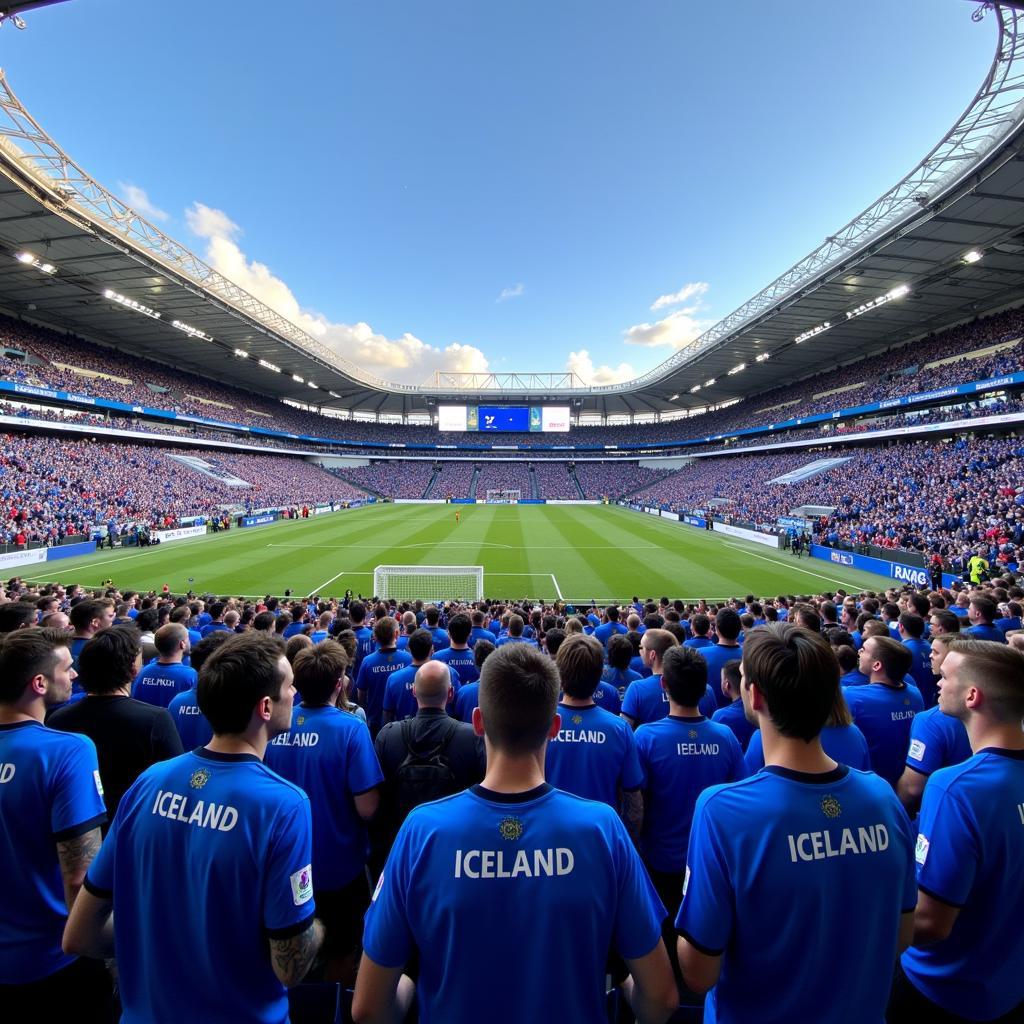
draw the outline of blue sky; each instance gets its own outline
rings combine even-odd
[[[174,5],[113,0],[76,0],[26,15],[28,30],[2,29],[3,62],[12,88],[51,134],[87,171],[229,276],[345,354],[385,378],[422,384],[436,369],[546,371],[574,368],[592,384],[624,379],[656,365],[785,270],[895,183],[948,129],[979,87],[995,47],[994,18],[975,24],[964,0],[865,0],[808,5],[788,0],[713,2],[689,0],[435,0],[183,2]]]

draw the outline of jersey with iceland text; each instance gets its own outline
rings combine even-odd
[[[825,726],[820,732],[820,740],[825,753],[839,764],[863,771],[871,771],[871,760],[867,741],[864,735],[856,725],[848,726]],[[751,736],[745,754],[745,761],[748,771],[752,774],[765,767],[762,736],[760,730],[756,729]]]
[[[522,1024],[526,1021],[599,1021],[605,1019],[605,964],[610,948],[627,960],[646,956],[659,944],[664,910],[618,816],[609,808],[545,786],[524,794],[495,794],[479,787],[414,809],[402,826],[366,916],[363,943],[367,956],[384,967],[402,967],[418,950],[420,959],[417,992],[421,1024],[479,1020],[484,1006],[489,1024]],[[574,950],[571,983],[567,983],[564,963],[549,954],[552,949]],[[449,951],[458,948],[458,969],[453,971]]]
[[[479,677],[479,671],[475,664],[473,653],[471,649],[456,649],[449,646],[436,652],[433,659],[447,664],[457,672],[459,681],[463,685],[477,681]]]
[[[638,724],[656,721],[666,716],[669,712],[669,700],[667,692],[661,687],[661,676],[652,675],[644,679],[632,682],[627,688],[623,700],[621,712]],[[718,707],[718,702],[709,684],[698,706],[702,715],[709,718]]]
[[[586,799],[601,801],[612,807],[619,807],[618,790],[631,791],[641,788],[644,781],[632,729],[624,720],[594,705],[587,707],[570,707],[559,703],[558,712],[561,717],[561,725],[557,735],[549,741],[545,763],[545,777],[551,785]]]
[[[903,953],[902,964],[907,977],[920,992],[952,1014],[973,1020],[989,1020],[1007,1015],[1024,1000],[1024,933],[1019,924],[1024,898],[1024,750],[983,748],[963,763],[934,772],[925,788],[919,820],[916,853],[918,882],[922,892],[947,905],[960,908],[948,938],[922,948],[912,947]]]
[[[135,699],[159,707],[167,708],[174,697],[196,686],[198,676],[195,670],[179,663],[165,664],[155,661],[144,666],[136,677],[132,687],[131,696]]]
[[[709,788],[699,797],[691,831],[681,907],[675,923],[680,933],[704,954],[723,956],[719,980],[705,1000],[705,1021],[709,1024],[790,1024],[798,1020],[821,1024],[881,1024],[885,1014],[901,915],[914,910],[917,894],[914,866],[914,841],[910,821],[891,788],[875,775],[841,766],[825,774],[807,774],[771,766],[741,782]],[[872,936],[872,942],[859,946],[857,956],[835,956],[851,935]]]
[[[3,897],[0,901],[0,984],[20,984],[43,979],[71,963],[74,958],[63,953],[61,943],[67,912],[56,843],[74,839],[104,824],[106,816],[94,742],[83,735],[52,730],[33,720],[0,725],[0,876],[3,880]]]
[[[920,691],[914,686],[903,683],[895,687],[878,683],[873,683],[862,687],[848,688],[844,695],[855,723],[867,739],[873,770],[895,788],[903,772],[910,742],[910,733],[913,717],[924,709]]]
[[[391,674],[411,664],[412,658],[408,651],[391,648],[377,650],[364,657],[360,665],[356,686],[357,690],[366,692],[366,708],[368,724],[373,734],[378,731],[382,723],[383,704],[388,678]]]
[[[747,772],[739,742],[729,728],[701,717],[694,718],[669,716],[657,722],[639,726],[635,735],[640,762],[645,776],[644,811],[641,847],[645,864],[659,872],[681,872],[685,866],[687,847],[694,808],[701,792],[713,785],[737,781],[746,777]]]
[[[418,707],[413,690],[413,683],[420,666],[411,664],[392,673],[388,678],[383,703],[383,711],[392,713],[394,721],[415,717]],[[450,684],[456,697],[460,688],[458,673],[454,668],[449,665]],[[448,705],[450,709],[454,709],[454,696],[452,702]]]
[[[194,688],[173,698],[168,708],[180,737],[183,749],[187,751],[206,745],[213,738],[213,730],[198,706],[197,690]]]
[[[310,799],[313,828],[313,867],[317,890],[329,891],[343,888],[364,870],[368,852],[368,830],[355,809],[352,797],[368,792],[383,782],[383,776],[367,726],[359,719],[334,707],[308,707],[300,705],[293,709],[291,730],[275,737],[266,748],[265,763],[280,775],[302,789]]]
[[[745,751],[755,730],[755,726],[746,719],[742,698],[738,698],[730,703],[714,712],[712,721],[727,726],[736,737],[741,747]]]
[[[149,767],[122,798],[113,825],[86,876],[85,887],[99,898],[112,899],[123,1023],[188,1020],[201,1021],[242,1020],[272,1024],[287,1024],[288,994],[271,967],[267,938],[288,938],[307,929],[314,917],[310,800],[302,790],[278,776],[254,755],[197,750]]]
[[[924,775],[929,776],[939,769],[962,763],[972,756],[970,744],[964,725],[959,720],[945,714],[936,706],[916,715],[912,722],[910,743],[906,760],[907,766]]]

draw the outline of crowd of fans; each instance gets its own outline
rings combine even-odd
[[[31,435],[0,434],[0,494],[3,510],[0,544],[60,544],[67,536],[91,535],[95,528],[110,524],[171,525],[183,517],[215,514],[227,507],[258,508],[304,502],[339,502],[365,497],[365,492],[309,463],[293,458],[191,450],[169,452],[147,447]],[[246,481],[246,487],[233,487],[167,456],[171,454],[189,455],[203,460],[221,471]]]
[[[1016,308],[924,339],[708,413],[666,423],[576,427],[566,440],[575,444],[644,444],[698,438],[833,410],[1024,370],[1024,347],[1019,344],[976,359],[967,356],[990,345],[1015,341],[1021,336],[1024,313]],[[301,410],[250,392],[212,382],[145,359],[87,344],[70,336],[0,317],[0,346],[27,354],[27,361],[0,355],[0,378],[244,425],[341,440],[377,443],[437,443],[442,439],[435,427],[427,425],[400,425],[339,419]],[[495,435],[446,433],[443,442],[485,446],[497,442],[529,446],[559,442],[533,433]],[[153,430],[147,422],[121,418],[115,422],[124,430]],[[247,437],[247,443],[276,447],[288,442]],[[959,356],[945,365],[923,369],[924,364]],[[210,428],[196,425],[197,436],[214,436]],[[984,411],[975,404],[964,411],[968,417]],[[1006,411],[1019,410],[1019,401],[1014,398]],[[930,419],[950,418],[946,412]]]

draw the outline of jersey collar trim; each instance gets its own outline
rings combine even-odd
[[[1024,761],[1024,749],[1003,748],[995,747],[986,747],[976,752],[979,754],[987,753],[1010,758],[1016,760],[1020,760]]]
[[[0,731],[8,731],[18,729],[32,724],[43,725],[35,719],[27,719],[17,722],[0,724]]]
[[[253,754],[240,753],[234,754],[208,750],[204,747],[198,747],[191,752],[197,757],[213,761],[227,763],[242,763],[251,762],[262,763],[260,758]]]
[[[666,716],[672,720],[690,723],[697,723],[706,721],[706,716],[702,715],[692,716],[687,716],[671,715]]]
[[[514,804],[529,802],[538,799],[554,789],[548,782],[543,784],[529,791],[518,793],[497,793],[478,784],[473,786],[471,790],[476,796],[488,802]]]
[[[822,773],[812,773],[802,772],[775,765],[766,766],[763,771],[771,773],[780,777],[803,783],[823,785],[829,785],[842,780],[849,774],[849,769],[846,765],[838,764],[836,768],[828,772]]]

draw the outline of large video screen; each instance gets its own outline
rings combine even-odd
[[[438,431],[459,432],[465,431],[476,432],[568,432],[570,428],[570,407],[466,406],[446,406],[438,405]]]

